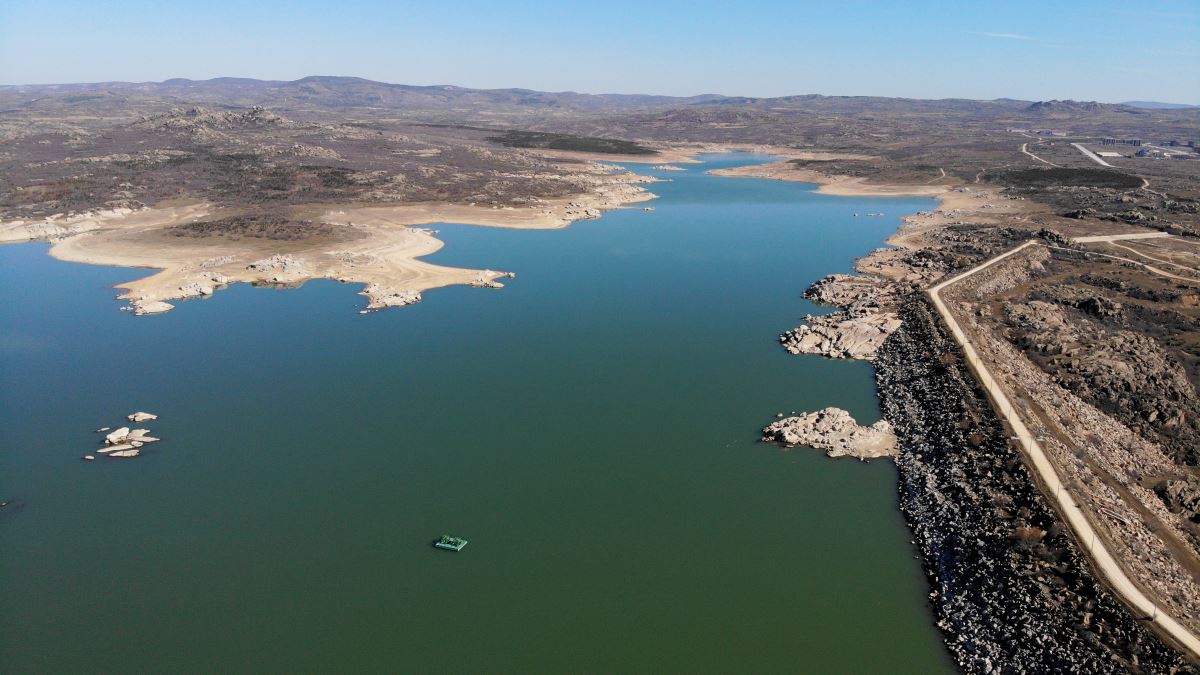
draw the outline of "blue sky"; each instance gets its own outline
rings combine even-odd
[[[207,78],[221,76],[294,79],[308,75],[349,75],[410,84],[451,84],[485,88],[518,87],[555,91],[772,96],[807,93],[919,97],[1130,100],[1139,98],[1200,104],[1200,0],[1011,2],[857,2],[853,0],[746,2],[501,1],[445,0],[438,2],[215,0],[195,2],[0,0],[0,84],[162,80],[170,77]]]

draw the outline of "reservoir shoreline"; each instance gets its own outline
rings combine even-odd
[[[1184,657],[1132,613],[1094,574],[1066,525],[1042,495],[1001,422],[922,292],[939,276],[912,263],[905,250],[920,249],[924,236],[963,218],[979,219],[985,210],[1005,210],[1020,218],[1020,205],[1004,204],[998,194],[965,186],[869,186],[854,178],[830,176],[780,162],[713,171],[718,175],[823,183],[822,191],[835,194],[933,193],[940,201],[936,210],[910,215],[887,241],[899,248],[877,250],[857,261],[858,275],[830,275],[805,291],[805,297],[841,308],[835,315],[806,318],[810,324],[782,337],[790,352],[871,359],[884,416],[900,437],[897,457],[899,507],[912,532],[930,586],[931,611],[956,664],[965,672],[991,672],[1010,663],[1036,664],[1056,672],[1170,672],[1186,667]],[[838,345],[857,341],[881,319],[896,325],[877,347],[852,354]]]
[[[866,274],[852,277],[837,275],[818,281],[819,291],[804,295],[808,299],[877,317],[882,313],[904,318],[877,347],[872,346],[875,400],[847,405],[844,392],[828,391],[823,398],[821,387],[804,387],[805,382],[826,382],[808,375],[777,382],[781,398],[770,403],[813,410],[837,403],[854,410],[854,418],[869,422],[880,406],[885,422],[876,422],[882,432],[888,424],[899,438],[900,453],[895,459],[893,507],[903,519],[916,544],[907,550],[921,560],[919,574],[930,597],[919,603],[928,628],[936,625],[944,638],[938,642],[940,658],[952,657],[964,671],[989,671],[998,664],[1018,662],[1051,664],[1068,672],[1106,672],[1130,668],[1129,655],[1137,653],[1141,667],[1161,671],[1178,664],[1178,657],[1141,626],[1091,577],[1068,535],[1056,527],[1055,517],[1037,493],[984,398],[980,400],[969,373],[964,373],[936,320],[920,304],[920,290],[930,272],[907,264],[894,247],[860,256],[854,266]],[[542,259],[562,254],[553,248],[524,253],[516,243],[504,244],[512,231],[472,231],[472,225],[441,225],[447,231],[437,240],[437,246],[423,253],[419,263],[444,269],[496,266],[532,274],[533,282],[522,280],[501,295],[469,300],[476,313],[520,312],[520,306],[537,300],[525,293],[527,283],[537,284]],[[643,217],[638,211],[611,212],[602,225],[578,226],[568,231],[588,242],[584,249],[599,252],[616,244],[619,250],[608,283],[619,286],[639,277],[623,260],[677,270],[642,286],[653,289],[656,282],[673,288],[695,268],[670,262],[675,257],[701,256],[716,273],[732,261],[695,246],[687,237],[655,243],[667,247],[638,252],[639,234],[652,235],[655,219],[607,238],[592,236]],[[941,189],[938,209],[905,216],[900,229],[880,236],[902,247],[944,219],[961,217],[965,209],[998,201],[994,193]],[[652,169],[679,175],[680,184],[661,183],[664,199],[657,214],[670,218],[671,207],[695,209],[682,217],[730,218],[735,212],[714,216],[709,212],[730,206],[682,188],[701,179],[690,166],[708,167],[710,162],[687,162],[688,170]],[[440,300],[430,306],[387,313],[352,329],[356,333],[372,333],[386,327],[410,323],[409,313],[431,311],[446,318],[446,327],[461,331],[461,316],[454,320],[454,305],[465,300],[464,289],[448,289],[445,307]],[[624,343],[624,335],[605,333],[603,326],[591,326],[585,333],[596,341],[624,346],[607,357],[604,346],[593,346],[595,361],[608,370],[639,350],[637,345]],[[685,312],[677,318],[671,313],[658,318],[663,333],[685,331],[688,299],[694,290],[678,284],[684,295],[672,296]],[[571,304],[551,304],[538,310],[545,313],[524,319],[530,325],[541,325],[545,317],[560,314],[586,292],[595,293],[586,285],[572,285]],[[597,420],[587,413],[572,423],[618,428],[627,423],[604,415],[605,402],[594,402],[585,410],[596,410]],[[812,464],[828,460],[818,457],[799,461],[809,472],[842,471],[850,482],[855,471],[874,470],[853,465],[845,469]],[[176,439],[186,446],[187,431],[172,433],[168,448],[146,458],[145,466],[154,467],[174,450]],[[590,312],[607,316],[627,310],[622,302],[609,306],[607,294],[590,296],[600,305]],[[732,406],[728,411],[738,429],[754,423],[754,413]],[[779,355],[782,359],[818,369],[842,367],[838,363]],[[580,340],[551,333],[539,349],[549,351]],[[788,240],[807,248],[829,234],[815,227],[804,237]],[[843,221],[861,228],[878,228],[887,221],[865,218]],[[536,435],[526,436],[502,454],[520,453],[520,446],[537,445]],[[199,314],[214,318],[221,307],[193,307],[184,318]],[[699,231],[694,236],[723,242],[723,229],[715,226],[711,232]],[[156,335],[156,322],[134,321],[134,330]],[[558,369],[574,373],[576,357],[565,353]],[[568,265],[544,277],[570,279],[576,271]],[[575,438],[576,429],[569,427],[543,433],[562,438]],[[380,228],[393,227],[395,214],[375,214]],[[518,371],[496,383],[506,389],[525,376]],[[750,174],[731,167],[705,172],[715,176]],[[464,531],[474,540],[485,544],[483,550],[495,550],[500,542],[481,540],[476,532]],[[711,353],[700,351],[687,361],[714,363]],[[736,279],[736,275],[708,290],[713,298]],[[498,353],[475,364],[474,371],[490,369]],[[554,243],[544,238],[537,242],[536,228],[529,231],[529,242],[543,247]],[[1027,542],[1019,538],[1028,532],[1044,532],[1040,540]],[[481,347],[469,343],[452,349],[458,355]],[[740,335],[737,339],[763,340],[762,325],[750,336]],[[423,442],[434,448],[443,432],[438,431]],[[770,191],[783,203],[799,195]],[[820,202],[827,208],[844,210],[846,202]],[[801,603],[799,611],[827,615],[829,607],[819,612]],[[235,287],[228,292],[240,299],[248,289]],[[361,438],[355,445],[369,447],[378,440]],[[397,356],[381,352],[375,359],[381,363]],[[547,537],[562,537],[561,531],[551,529],[542,533]],[[326,439],[323,445],[344,444],[341,438]],[[674,349],[687,356],[689,346],[680,344]],[[670,392],[688,389],[675,380]],[[343,367],[348,372],[359,372],[352,361]],[[279,432],[267,428],[262,435],[270,439]],[[293,446],[303,453],[304,442],[297,438]],[[386,418],[391,412],[378,411],[370,417]],[[371,382],[371,378],[361,371],[357,381]],[[344,381],[348,375],[339,374],[329,385]],[[603,438],[605,432],[596,427],[590,434]],[[177,317],[165,317],[167,331]],[[226,497],[236,504],[249,498]],[[880,199],[892,198],[899,192],[887,192]],[[756,249],[749,246],[743,254],[755,255]],[[520,551],[512,551],[513,561],[520,560]],[[1021,631],[1037,630],[1033,639]],[[520,528],[509,536],[525,536]],[[624,462],[645,461],[623,456]],[[487,589],[475,588],[474,593],[487,594]],[[423,222],[437,224],[429,214]],[[520,350],[519,344],[509,344],[506,348]],[[418,414],[408,424],[419,425]],[[581,437],[573,445],[588,445]],[[757,158],[765,167],[770,158]],[[364,393],[371,391],[369,384],[362,384]],[[731,164],[730,156],[717,159]],[[774,470],[799,468],[785,465]],[[187,417],[176,412],[171,419]],[[454,626],[451,618],[442,627]],[[569,221],[554,225],[562,229]]]
[[[412,307],[360,317],[356,289],[324,279],[279,292],[240,284],[156,318],[139,319],[114,311],[109,286],[130,277],[128,269],[68,264],[45,257],[45,247],[1,247],[5,325],[21,328],[1,344],[3,387],[26,394],[1,412],[0,490],[27,505],[0,518],[9,547],[0,576],[8,600],[0,611],[0,661],[14,671],[138,670],[172,659],[209,670],[233,664],[252,669],[433,669],[448,649],[466,670],[628,670],[793,672],[798,662],[823,671],[894,672],[899,657],[915,672],[951,672],[944,648],[928,618],[927,588],[895,500],[893,466],[833,463],[807,450],[784,452],[759,444],[753,430],[763,412],[834,404],[868,425],[880,417],[868,364],[789,357],[768,338],[810,307],[794,292],[886,239],[892,224],[850,216],[861,205],[768,181],[724,181],[702,171],[741,160],[722,155],[665,175],[654,213],[628,208],[556,232],[437,224],[444,246],[424,261],[435,266],[518,271],[502,292],[450,286]],[[160,416],[162,441],[134,463],[80,462],[78,450],[116,410],[150,409]],[[460,556],[438,556],[428,543],[447,530],[473,542]],[[919,209],[920,201],[887,198],[877,203],[896,213]],[[875,635],[879,650],[852,649],[862,630]],[[122,626],[136,641],[89,629],[97,624]],[[86,350],[74,336],[87,325]],[[264,639],[282,647],[265,654]]]

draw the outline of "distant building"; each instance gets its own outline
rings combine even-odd
[[[1143,143],[1142,139],[1124,139],[1106,138],[1101,140],[1101,145],[1125,145],[1138,147],[1142,145]]]

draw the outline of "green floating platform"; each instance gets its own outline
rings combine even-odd
[[[460,551],[468,544],[467,540],[449,535],[442,535],[439,539],[434,542],[434,546],[441,549],[455,551]]]

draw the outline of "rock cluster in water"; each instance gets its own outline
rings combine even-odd
[[[398,290],[371,282],[358,294],[366,296],[371,300],[366,309],[360,310],[360,314],[366,314],[379,309],[390,307],[400,307],[415,304],[422,300],[421,292],[413,290]]]
[[[513,272],[496,273],[490,270],[483,270],[475,279],[468,283],[469,286],[480,288],[491,288],[496,289],[503,288],[504,284],[499,281],[500,278],[515,278],[517,275]]]
[[[128,306],[122,308],[123,311],[131,311],[137,316],[141,316],[164,313],[174,308],[172,304],[162,301],[150,299],[131,299]]]
[[[828,315],[818,316],[809,315],[804,318],[806,323],[781,335],[779,340],[786,350],[793,354],[816,354],[834,358],[861,359],[870,360],[874,358],[879,348],[891,333],[899,327],[901,321],[892,313],[878,313],[860,317],[852,317],[844,312],[836,312]]]
[[[787,351],[794,354],[817,354],[827,357],[872,360],[887,337],[901,325],[894,311],[896,285],[873,277],[834,274],[821,279],[806,290],[803,297],[815,302],[840,307],[840,311],[818,316],[809,315],[804,318],[805,324],[781,334],[780,342]]]
[[[896,437],[889,423],[885,419],[868,426],[860,426],[846,410],[830,407],[819,411],[780,419],[763,429],[763,441],[781,443],[787,447],[805,446],[826,450],[829,457],[849,456],[864,459],[896,455],[898,450]]]
[[[144,445],[162,440],[150,435],[150,430],[141,428],[132,429],[126,425],[113,430],[108,427],[103,427],[97,430],[98,433],[106,433],[103,446],[97,449],[96,453],[112,458],[130,458],[139,456]],[[127,419],[134,424],[157,419],[157,415],[151,413],[139,411],[128,415]],[[84,455],[84,460],[91,461],[95,459],[94,455]]]

